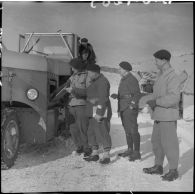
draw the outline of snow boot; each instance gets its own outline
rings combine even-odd
[[[126,150],[125,152],[121,153],[118,154],[119,157],[125,157],[129,156],[133,154],[133,150],[131,149]]]
[[[94,161],[98,161],[99,159],[98,150],[93,150],[91,155],[83,158],[85,159],[83,160],[89,161],[87,162]]]
[[[102,164],[109,164],[110,162],[110,158],[103,158],[105,159],[101,159],[99,162]]]
[[[83,154],[83,146],[79,146],[76,150],[76,153],[80,155],[82,152]]]
[[[102,160],[101,158],[99,162],[102,164],[109,164],[110,162],[110,158],[109,151],[105,151],[107,152],[104,152]]]
[[[153,174],[162,175],[163,173],[163,167],[160,165],[154,165],[153,167],[147,168],[143,168],[143,172],[147,174]]]
[[[84,150],[84,157],[89,157],[92,153],[92,149],[91,148],[87,148],[85,149]]]
[[[94,161],[98,161],[99,159],[99,155],[92,155],[83,159],[89,162]]]
[[[177,169],[170,169],[169,172],[162,176],[161,177],[163,181],[171,181],[176,180],[179,176]]]
[[[134,151],[132,155],[130,155],[129,160],[130,161],[140,160],[141,159],[141,155],[139,151]]]

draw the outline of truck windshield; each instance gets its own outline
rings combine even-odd
[[[20,52],[28,53],[29,54],[36,54],[41,55],[48,56],[52,58],[58,58],[67,59],[69,60],[77,56],[77,37],[75,34],[69,33],[27,33],[23,36],[20,36]]]

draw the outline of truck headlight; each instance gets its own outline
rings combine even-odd
[[[34,100],[38,98],[38,91],[35,89],[28,89],[27,92],[27,96],[29,100]]]

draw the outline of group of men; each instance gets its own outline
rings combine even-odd
[[[87,51],[84,47],[79,57],[71,60],[69,65],[72,67],[73,73],[69,80],[69,85],[64,89],[70,94],[69,99],[69,111],[71,115],[70,121],[70,130],[72,138],[76,147],[76,152],[79,154],[84,153],[84,159],[87,161],[98,161],[102,164],[106,164],[110,163],[110,152],[112,144],[110,134],[110,122],[112,115],[110,97],[118,100],[118,114],[121,119],[125,132],[128,149],[125,152],[117,154],[122,157],[128,157],[130,162],[141,159],[140,146],[140,137],[137,120],[139,108],[148,104],[152,110],[152,118],[154,121],[153,131],[151,140],[155,157],[154,167],[144,168],[143,172],[147,174],[163,174],[163,163],[165,155],[169,164],[169,172],[163,175],[161,179],[168,181],[172,181],[178,178],[178,171],[177,171],[179,156],[179,146],[177,136],[177,121],[179,118],[179,110],[178,106],[180,97],[180,82],[178,77],[170,64],[171,55],[169,51],[165,50],[160,50],[154,53],[155,64],[159,71],[159,75],[154,85],[152,94],[143,96],[140,91],[139,84],[136,78],[131,73],[132,67],[130,63],[124,61],[119,64],[119,70],[121,77],[120,83],[118,89],[118,93],[110,95],[110,84],[106,77],[100,71],[100,67],[95,62],[95,54],[89,61],[84,57]],[[104,148],[103,156],[99,161],[99,154],[98,150],[100,146]]]

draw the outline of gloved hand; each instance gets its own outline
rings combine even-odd
[[[102,116],[96,114],[94,117],[97,122],[101,122],[103,118],[102,117]]]
[[[95,105],[97,103],[98,99],[99,98],[90,98],[92,99],[87,99],[87,102],[88,100],[91,104]]]
[[[113,93],[112,95],[111,93],[111,98],[116,99],[118,99],[118,94]]]
[[[131,101],[129,107],[130,109],[135,110],[137,109],[138,111],[138,107],[137,104],[133,101]]]
[[[147,103],[154,112],[155,107],[157,106],[156,101],[157,100],[150,100],[148,101],[147,102]]]
[[[64,90],[65,90],[69,93],[73,92],[72,91],[72,87],[68,87],[70,88],[64,88]]]

